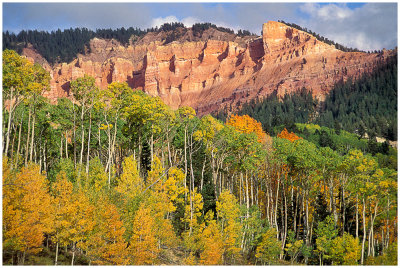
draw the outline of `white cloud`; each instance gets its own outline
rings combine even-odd
[[[346,5],[342,4],[334,4],[322,5],[314,3],[307,3],[300,7],[300,8],[303,12],[307,13],[312,17],[316,17],[320,19],[321,20],[331,21],[338,20],[342,20],[352,16],[352,15],[354,11],[347,7]]]
[[[186,17],[181,20],[181,21],[185,26],[186,27],[191,27],[193,24],[203,22],[199,19],[194,17]]]
[[[158,27],[164,24],[165,23],[179,22],[179,21],[176,16],[168,16],[163,18],[164,17],[153,18],[151,23],[151,27]]]
[[[307,14],[307,18],[299,20],[299,24],[325,37],[343,45],[364,50],[379,50],[383,48],[394,48],[397,44],[397,3],[368,3],[352,10],[345,4],[330,4],[324,5],[313,3],[308,3],[300,6],[300,11]]]

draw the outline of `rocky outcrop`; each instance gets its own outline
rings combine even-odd
[[[51,73],[51,90],[45,95],[55,101],[58,97],[70,97],[69,87],[70,81],[86,74],[93,76],[100,88],[106,88],[108,84],[114,81],[127,82],[133,89],[140,89],[153,96],[158,96],[174,109],[186,105],[193,107],[202,115],[219,109],[227,105],[234,107],[253,98],[266,96],[275,91],[281,96],[298,90],[304,87],[312,90],[314,96],[322,100],[337,81],[359,76],[365,72],[370,72],[378,62],[394,53],[392,50],[379,54],[372,54],[357,52],[342,52],[329,45],[319,41],[311,35],[277,22],[264,23],[262,37],[242,39],[227,37],[217,39],[179,42],[173,42],[163,46],[161,41],[148,36],[132,45],[124,47],[114,40],[93,39],[90,43],[90,53],[78,56],[74,61],[46,67]]]

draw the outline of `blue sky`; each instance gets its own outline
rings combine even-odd
[[[86,27],[92,29],[101,28],[138,27],[143,29],[160,25],[166,22],[179,21],[190,27],[195,22],[209,22],[236,30],[245,29],[255,33],[260,34],[263,23],[271,20],[282,20],[299,24],[341,44],[366,50],[372,50],[386,48],[394,48],[397,44],[397,2],[388,3],[271,3],[169,3],[54,3],[3,3],[3,31],[8,30],[14,32],[18,32],[23,29],[52,30],[74,27]]]

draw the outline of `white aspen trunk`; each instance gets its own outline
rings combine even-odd
[[[171,152],[170,147],[169,132],[169,127],[167,124],[167,134],[166,132],[167,138],[167,144],[168,154],[169,166],[170,168],[173,164],[172,163]]]
[[[73,243],[72,255],[71,266],[74,266],[75,250],[75,243]]]
[[[11,125],[13,109],[12,101],[13,95],[13,87],[11,87],[10,92],[10,104],[8,120],[7,133],[6,140],[6,144],[4,153],[7,154],[8,152],[8,150],[10,138]]]
[[[23,121],[23,117],[24,113],[22,113],[20,126],[19,128],[18,141],[17,150],[17,154],[15,162],[15,168],[17,168],[20,148],[21,141],[22,125]]]
[[[31,121],[31,106],[29,109],[28,126],[28,131],[26,140],[25,153],[25,165],[27,165],[28,159],[29,142],[30,135]]]
[[[89,123],[88,138],[87,155],[87,157],[86,162],[87,160],[86,167],[86,172],[88,175],[89,171],[89,167],[90,153],[90,149],[91,133],[91,125],[92,121],[91,112],[90,110],[89,119]]]
[[[154,137],[153,137],[154,135],[152,130],[151,137],[151,161],[153,164],[154,156]]]
[[[344,193],[345,195],[344,189],[344,185],[342,188],[342,195],[343,211],[343,223],[342,236],[344,235],[345,227],[345,213],[346,215],[345,211],[346,207],[345,201],[345,198]]]
[[[239,188],[239,203],[241,207],[242,204],[242,195],[243,181],[243,177],[242,173],[240,173]]]
[[[74,146],[73,144],[74,148],[74,166],[76,169],[76,118],[75,105],[73,102],[73,132]]]
[[[246,214],[248,220],[249,217],[249,198],[248,183],[248,179],[247,170],[245,174],[246,184],[246,206],[247,210]]]
[[[60,144],[60,157],[62,160],[63,156],[63,138],[61,135]]]
[[[59,264],[57,263],[58,261],[58,248],[59,244],[57,241],[56,246],[56,250],[55,261],[55,265]]]
[[[272,224],[270,217],[270,196],[269,185],[270,184],[266,183],[266,202],[267,200],[266,209],[266,216],[269,224]]]
[[[17,126],[14,124],[12,124],[12,128],[14,131],[14,135],[12,135],[12,132],[9,134],[13,136],[12,141],[11,150],[10,155],[11,153],[10,159],[13,159],[14,153],[14,149],[15,141],[17,134],[16,136]]]
[[[66,157],[68,160],[68,142],[67,133],[68,133],[66,130],[65,137],[65,149]]]
[[[355,222],[356,226],[356,238],[360,237],[359,236],[359,228],[358,217],[359,219],[358,214],[358,195],[357,193],[356,200],[356,224]]]
[[[34,141],[35,129],[35,120],[36,118],[35,113],[34,111],[33,117],[32,128],[31,141],[30,156],[30,162],[32,162],[33,156]]]
[[[253,179],[251,175],[250,180],[250,184],[251,198],[251,206],[255,205],[254,204],[254,200],[253,189]]]
[[[204,160],[201,174],[201,178],[200,191],[204,190],[203,189],[204,175],[205,168],[206,166],[206,162],[207,158],[205,156]]]
[[[366,227],[365,210],[365,197],[363,197],[363,239],[362,244],[361,261],[361,265],[365,264],[364,263],[364,253],[365,249],[366,233]]]
[[[84,106],[82,103],[81,120],[81,146],[80,157],[79,164],[82,165],[83,161],[84,144],[84,121],[83,123],[84,117]]]
[[[274,218],[275,224],[277,231],[277,237],[279,233],[279,229],[277,221],[278,202],[279,198],[279,188],[280,184],[279,173],[278,175],[278,183],[276,191],[276,195],[275,204]]]

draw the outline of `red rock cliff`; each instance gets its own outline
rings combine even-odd
[[[234,106],[256,97],[263,97],[275,91],[280,95],[296,91],[304,87],[311,89],[317,98],[322,99],[337,81],[359,76],[365,72],[370,72],[378,62],[394,52],[389,51],[381,54],[372,54],[357,52],[342,52],[329,45],[319,41],[311,35],[280,23],[271,21],[264,24],[262,38],[248,39],[243,42],[212,40],[173,42],[165,46],[158,40],[144,39],[136,44],[125,47],[113,40],[93,39],[90,43],[91,53],[79,56],[74,61],[53,66],[45,65],[52,75],[51,90],[45,95],[53,100],[70,95],[69,90],[70,81],[86,74],[93,76],[100,87],[105,89],[112,81],[127,82],[131,88],[141,89],[153,96],[160,96],[163,101],[174,109],[186,105],[194,107],[201,115],[217,110],[226,105]]]

